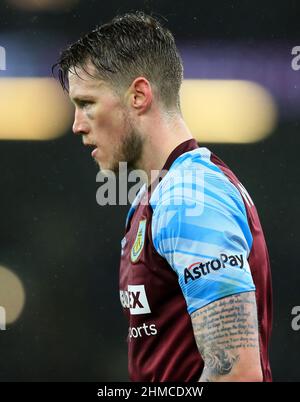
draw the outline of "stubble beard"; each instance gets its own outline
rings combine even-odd
[[[112,156],[110,166],[105,170],[109,170],[117,174],[119,173],[119,162],[127,162],[127,170],[129,171],[140,168],[140,162],[142,158],[144,145],[144,140],[140,134],[136,130],[131,127],[129,132],[115,149]],[[103,170],[100,163],[96,162],[100,169]]]
[[[115,160],[115,164],[114,168],[116,169],[115,171],[119,169],[119,162],[127,162],[127,167],[128,171],[141,168],[140,163],[142,158],[144,145],[144,140],[140,134],[140,133],[135,130],[131,128],[130,134],[125,137],[124,141],[121,145],[119,156]]]

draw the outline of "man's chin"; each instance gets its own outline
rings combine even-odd
[[[113,174],[118,174],[119,172],[119,164],[106,163],[102,161],[103,162],[96,161],[95,162],[101,172],[102,170],[103,174],[105,171],[109,171],[115,173]]]
[[[95,159],[94,160],[95,166],[99,168],[99,170],[102,170],[102,167],[99,161]]]
[[[131,162],[115,160],[111,161],[100,161],[95,159],[95,163],[98,167],[100,171],[108,171],[112,172],[117,175],[124,169],[128,172],[137,169]]]

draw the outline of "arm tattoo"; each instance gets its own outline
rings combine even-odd
[[[206,381],[211,380],[215,377],[223,376],[230,373],[240,358],[239,352],[243,348],[259,348],[257,316],[256,305],[255,292],[246,292],[231,296],[215,301],[191,314],[191,317],[196,341],[199,351],[205,363],[204,369],[201,377],[201,381]]]

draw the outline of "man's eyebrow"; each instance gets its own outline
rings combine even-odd
[[[77,104],[83,101],[93,101],[96,99],[92,96],[88,95],[83,96],[77,95],[79,96],[71,97],[70,96],[71,101],[76,104]]]

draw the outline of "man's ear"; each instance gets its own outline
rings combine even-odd
[[[153,91],[150,82],[144,77],[137,77],[132,83],[128,90],[128,94],[129,98],[130,106],[134,108],[138,113],[138,114],[142,114],[146,112],[150,108],[153,98]]]

